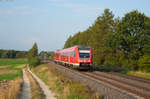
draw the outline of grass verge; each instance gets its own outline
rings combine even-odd
[[[96,94],[90,91],[85,85],[77,83],[78,82],[73,81],[67,77],[65,76],[60,72],[53,67],[47,64],[42,64],[44,65],[37,66],[36,68],[32,68],[32,71],[48,85],[51,91],[55,92],[55,93],[58,99],[99,99],[99,96]]]
[[[132,75],[145,78],[150,79],[150,73],[146,73],[138,71],[120,71],[120,73],[131,75]]]
[[[116,72],[123,74],[132,75],[145,78],[150,79],[150,73],[146,73],[139,71],[133,71],[127,70],[120,68],[119,68],[115,69],[117,68],[113,69],[102,66],[98,66],[94,67],[94,70],[108,72],[113,72],[111,71]]]

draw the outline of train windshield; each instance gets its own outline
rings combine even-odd
[[[90,50],[79,50],[79,57],[82,58],[87,58],[85,59],[90,58]]]

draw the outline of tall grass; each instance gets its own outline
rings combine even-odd
[[[22,79],[21,78],[17,78],[17,79],[9,81],[8,83],[7,81],[8,86],[4,88],[2,86],[0,89],[0,99],[19,99],[19,96],[21,88]]]
[[[84,84],[80,84],[77,82],[73,81],[64,75],[53,67],[49,65],[41,65],[35,68],[32,68],[32,71],[46,83],[52,91],[56,93],[57,99],[99,99],[99,96],[93,92],[90,91],[87,86],[83,85]]]

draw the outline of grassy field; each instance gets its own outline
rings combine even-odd
[[[22,69],[25,65],[26,63],[27,65],[27,60],[25,59],[0,59],[0,99],[19,99],[20,89],[21,91],[22,77]]]
[[[18,77],[21,77],[22,73],[21,72],[22,68],[24,67],[27,62],[27,60],[25,59],[0,59],[0,81],[3,80],[12,80]]]
[[[22,64],[26,64],[27,63],[27,59],[0,59],[0,66],[11,66],[9,65],[14,66]]]
[[[132,75],[145,78],[150,79],[150,73],[146,73],[138,71],[120,71],[120,73],[125,74]]]
[[[32,71],[46,83],[53,92],[55,92],[55,93],[57,97],[57,99],[99,99],[99,96],[95,93],[90,91],[87,87],[88,86],[83,85],[73,81],[67,77],[62,74],[62,73],[58,71],[53,67],[47,64],[42,64],[44,65],[41,65],[35,68],[32,68]]]
[[[98,71],[112,72],[110,71],[118,72],[122,74],[132,75],[145,78],[150,79],[150,73],[146,73],[139,71],[123,70],[125,69],[116,70],[114,69],[115,70],[102,66],[96,66],[94,69]]]

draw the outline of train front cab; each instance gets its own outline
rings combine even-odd
[[[93,69],[92,68],[92,48],[85,46],[87,47],[83,46],[79,46],[77,50],[78,56],[78,60],[79,66],[78,64],[78,69],[87,70]]]

